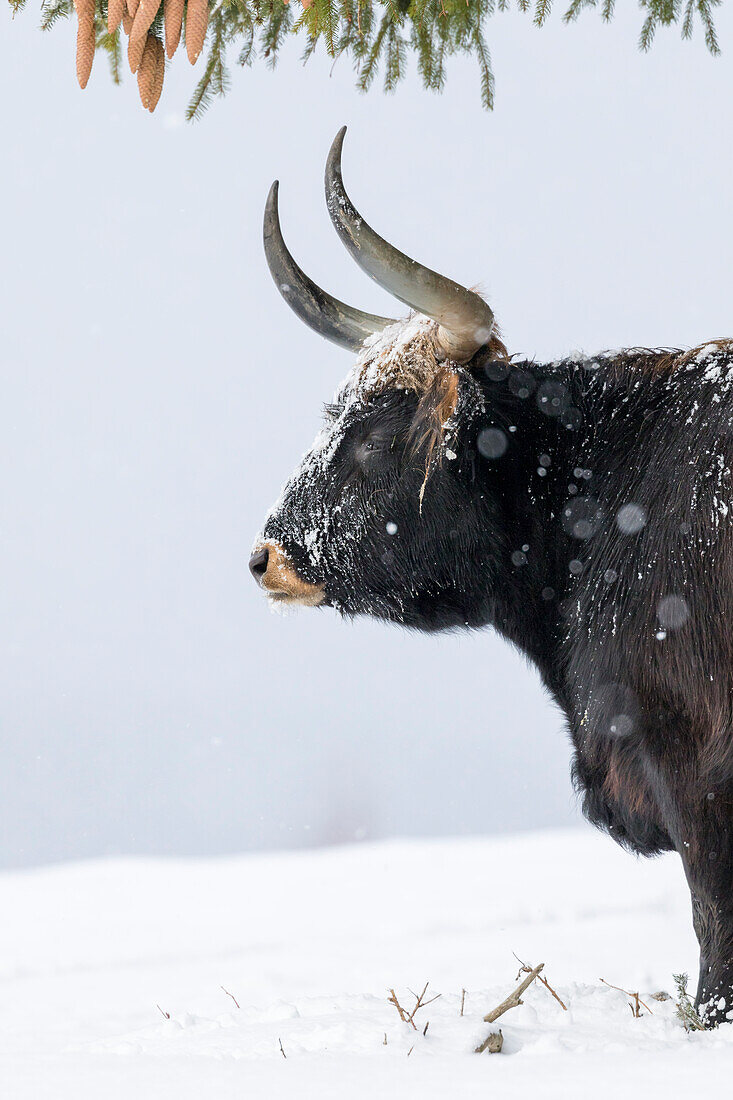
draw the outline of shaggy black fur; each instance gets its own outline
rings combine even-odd
[[[731,460],[733,456],[733,353],[724,343],[697,355],[640,351],[546,365],[477,359],[460,373],[460,400],[439,462],[433,462],[426,482],[424,447],[415,447],[418,398],[395,390],[331,416],[346,418],[334,452],[294,478],[263,534],[281,543],[302,577],[325,586],[327,602],[347,614],[370,614],[424,631],[491,624],[532,659],[567,718],[576,753],[573,773],[588,818],[628,848],[645,856],[672,849],[680,854],[692,895],[694,924],[702,953],[697,1001],[709,1025],[721,1022],[733,1005],[733,582]]]

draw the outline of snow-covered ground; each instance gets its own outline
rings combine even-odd
[[[673,1002],[649,1001],[649,993],[672,988],[671,972],[696,969],[687,892],[676,856],[638,862],[589,829],[537,833],[507,838],[392,842],[326,850],[202,860],[112,859],[0,875],[0,1030],[0,1095],[14,1099],[124,1100],[272,1097],[578,1097],[711,1095],[728,1088],[733,1064],[733,1027],[688,1036],[675,1019]],[[518,965],[512,952],[533,964],[545,962],[547,978],[568,1006],[567,1012],[536,982],[522,1005],[501,1017],[504,1051],[497,1055],[471,1053],[489,1029],[481,1018],[514,987]],[[408,1010],[427,980],[438,999],[416,1013],[414,1031],[388,1002],[390,987]],[[640,992],[654,1012],[633,1019],[624,995],[601,984],[599,978]]]

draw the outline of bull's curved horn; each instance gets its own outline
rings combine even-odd
[[[406,305],[438,321],[438,342],[445,357],[460,363],[467,362],[477,350],[489,341],[494,321],[493,311],[480,296],[413,260],[386,241],[373,230],[354,207],[344,187],[341,168],[341,154],[346,127],[344,125],[334,140],[326,163],[325,182],[327,207],[333,223],[347,249],[362,269],[376,282]]]
[[[312,329],[338,345],[353,351],[359,351],[366,337],[381,332],[386,326],[396,323],[391,319],[363,312],[344,304],[321,289],[299,267],[288,250],[281,233],[278,210],[278,180],[272,184],[266,203],[263,228],[264,249],[271,274],[280,292],[296,314]]]

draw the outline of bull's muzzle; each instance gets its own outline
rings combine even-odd
[[[273,601],[312,607],[318,606],[324,599],[324,586],[313,584],[301,578],[280,546],[272,542],[262,542],[255,547],[249,562],[249,570],[260,586]]]

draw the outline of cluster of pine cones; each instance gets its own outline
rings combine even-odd
[[[108,0],[108,30],[112,35],[121,24],[128,39],[128,59],[131,71],[137,74],[139,94],[143,106],[152,113],[158,104],[162,91],[165,69],[165,55],[171,59],[179,44],[183,26],[184,4],[186,8],[185,33],[186,50],[190,63],[194,64],[202,52],[208,24],[210,0],[154,0]],[[86,87],[91,71],[96,47],[95,18],[95,0],[74,0],[78,21],[76,64],[78,81],[82,89]],[[165,49],[160,39],[150,29],[162,2],[164,6]]]

